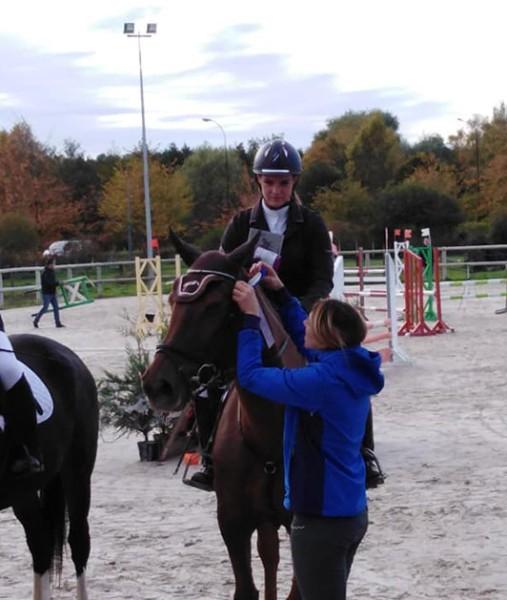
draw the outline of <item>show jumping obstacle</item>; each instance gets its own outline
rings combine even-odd
[[[344,269],[342,256],[336,257],[333,280],[334,286],[330,296],[334,298],[350,301],[355,299],[359,309],[368,322],[370,328],[380,328],[384,330],[368,335],[365,341],[366,345],[387,341],[387,345],[377,349],[382,356],[383,361],[403,362],[409,360],[399,347],[396,324],[398,319],[396,301],[396,273],[394,261],[389,253],[385,253],[385,268],[365,269],[361,250],[360,250],[357,269]],[[386,320],[374,322],[368,318],[368,312],[384,312],[387,316]],[[384,306],[371,306],[365,300],[370,297],[384,299]],[[350,278],[345,280],[345,274],[354,276],[354,284],[358,284],[359,289],[351,291],[350,287],[346,287],[346,283],[351,283]],[[384,289],[366,287],[365,283],[384,283]],[[372,281],[371,274],[375,275]]]
[[[398,332],[399,335],[423,336],[455,331],[443,321],[442,314],[439,267],[439,249],[434,247],[432,254],[434,290],[425,290],[423,273],[424,266],[422,257],[407,249],[404,253],[404,268],[403,272],[404,284],[405,316],[405,320]],[[426,294],[431,294],[435,300],[436,310],[436,320],[432,328],[427,323],[425,317],[425,298]]]

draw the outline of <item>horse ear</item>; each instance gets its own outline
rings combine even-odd
[[[176,251],[181,257],[187,266],[191,266],[195,261],[201,254],[201,250],[194,246],[188,243],[183,240],[171,229],[169,231],[169,236],[170,240],[174,247]]]
[[[246,266],[247,264],[252,262],[256,245],[260,236],[260,232],[257,232],[251,239],[236,248],[230,253],[227,255],[229,260],[230,260],[237,265],[238,269],[242,266]]]

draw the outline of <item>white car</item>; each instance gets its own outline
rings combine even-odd
[[[74,253],[79,252],[83,247],[83,243],[79,240],[60,240],[54,242],[49,245],[47,249],[43,251],[43,256],[46,257],[50,256],[61,257]]]

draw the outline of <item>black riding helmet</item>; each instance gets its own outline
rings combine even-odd
[[[253,173],[260,175],[277,175],[290,174],[295,176],[301,174],[302,170],[302,163],[300,155],[292,145],[282,140],[273,140],[260,147],[255,156],[253,167]]]

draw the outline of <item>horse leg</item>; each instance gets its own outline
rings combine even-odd
[[[277,573],[279,562],[279,542],[278,529],[271,523],[265,522],[257,528],[258,535],[257,546],[259,555],[263,564],[264,570],[265,596],[265,600],[277,600]]]
[[[73,470],[65,469],[64,486],[69,518],[69,531],[68,540],[75,569],[77,581],[77,600],[88,600],[86,584],[86,568],[90,552],[90,539],[88,519],[90,504],[91,470],[82,468]]]
[[[221,533],[227,548],[235,577],[235,587],[234,600],[258,600],[259,593],[255,586],[252,573],[251,562],[251,537],[254,530],[254,526],[248,523],[248,518],[245,516],[232,520],[230,518],[226,521],[220,517],[220,511],[218,516]]]
[[[48,524],[44,517],[37,493],[35,492],[23,496],[22,500],[13,504],[13,510],[16,517],[23,526],[28,546],[32,556],[34,578],[33,587],[33,600],[50,600],[50,591],[49,580],[52,552],[51,536]]]

